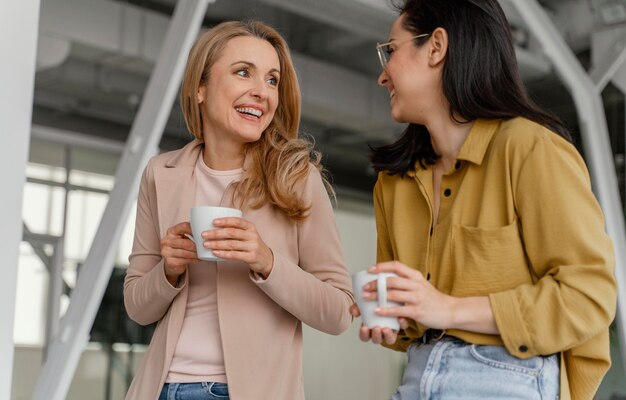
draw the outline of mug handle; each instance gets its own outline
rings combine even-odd
[[[387,276],[383,274],[379,274],[377,278],[378,305],[383,308],[387,308]]]

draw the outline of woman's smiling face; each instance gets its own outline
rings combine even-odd
[[[279,100],[278,88],[280,77],[280,63],[277,52],[269,42],[255,37],[247,36],[239,36],[228,41],[221,55],[210,68],[208,82],[200,87],[198,94],[202,115],[203,135],[206,143],[220,143],[231,142],[240,146],[246,143],[257,141],[273,119]]]
[[[429,45],[427,41],[419,47],[414,44],[416,33],[406,29],[403,25],[404,15],[400,15],[394,23],[390,32],[388,51],[388,62],[378,78],[378,84],[384,87],[389,91],[392,118],[401,123],[416,123],[423,124],[429,108],[432,104],[433,94],[440,90],[440,74],[436,69],[429,65]]]

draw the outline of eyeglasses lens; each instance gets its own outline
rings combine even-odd
[[[389,45],[378,46],[377,50],[380,62],[382,67],[385,68],[387,64],[388,60],[388,51]]]

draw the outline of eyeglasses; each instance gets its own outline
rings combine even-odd
[[[391,44],[395,43],[398,45],[404,42],[428,36],[431,34],[429,32],[424,34],[420,34],[406,39],[398,40],[394,40],[381,44],[377,43],[376,47],[378,55],[382,67],[384,70],[394,50],[391,49]]]

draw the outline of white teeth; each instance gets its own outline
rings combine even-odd
[[[241,113],[249,114],[257,117],[261,117],[262,113],[260,110],[254,108],[248,107],[236,107],[235,110]]]

